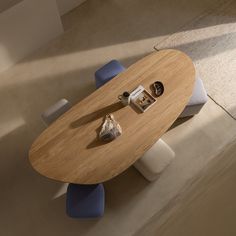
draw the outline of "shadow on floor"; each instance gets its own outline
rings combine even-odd
[[[200,15],[208,9],[217,9],[222,3],[227,6],[231,1],[216,0],[212,1],[192,1],[182,0],[177,3],[173,0],[160,0],[162,1],[150,0],[148,3],[144,0],[137,0],[139,1],[129,0],[124,2],[114,0],[110,1],[98,0],[87,0],[86,2],[68,14],[63,17],[64,25],[66,30],[70,28],[65,34],[56,39],[45,48],[33,55],[21,61],[24,62],[30,61],[78,52],[92,50],[98,48],[121,44],[165,36],[181,31],[183,25]],[[224,18],[223,23],[230,23],[234,20],[229,15],[225,16],[223,11],[219,17]],[[9,55],[14,55],[8,42],[0,42],[9,51]],[[218,22],[209,22],[201,27],[214,26]],[[162,27],[163,22],[165,22],[166,27]],[[186,30],[193,30],[191,28]]]
[[[173,0],[163,1],[150,0],[147,5],[145,0],[134,1],[130,0],[124,2],[120,1],[114,1],[90,0],[64,17],[64,25],[66,29],[73,22],[77,23],[62,37],[55,42],[56,45],[61,45],[61,49],[56,51],[52,50],[50,51],[49,55],[41,55],[38,57],[50,57],[62,54],[67,54],[71,52],[76,52],[115,45],[129,42],[143,40],[171,34],[180,31],[182,26],[204,12],[208,8],[217,9],[222,4],[227,5],[230,1],[226,2],[221,0],[210,2],[205,1],[203,2],[182,0],[177,5]],[[223,23],[231,23],[233,19],[229,15],[225,16],[222,12],[222,19],[224,16],[225,22]],[[70,42],[70,49],[64,42],[68,37],[74,40]],[[216,22],[207,22],[201,27],[209,27]],[[166,27],[162,27],[159,25],[165,22]],[[90,29],[98,29],[95,32]],[[187,30],[193,30],[191,28]]]
[[[119,235],[119,228],[129,221],[134,209],[138,208],[140,202],[144,201],[151,189],[156,187],[159,182],[150,184],[138,173],[132,168],[112,180],[105,183],[106,193],[106,213],[102,219],[93,221],[79,221],[68,218],[65,214],[65,195],[52,200],[55,194],[62,184],[45,178],[34,171],[28,161],[28,151],[32,142],[45,128],[40,119],[41,112],[60,98],[64,97],[68,99],[74,104],[81,100],[95,90],[94,75],[95,70],[102,65],[100,63],[90,67],[71,70],[64,73],[44,76],[37,76],[33,78],[31,74],[24,70],[17,73],[18,77],[14,84],[2,85],[0,90],[1,126],[10,130],[0,137],[0,144],[1,156],[0,160],[1,202],[1,212],[0,219],[3,226],[0,231],[3,231],[2,235],[30,235],[79,235],[104,235],[104,232],[114,232],[114,235]],[[156,14],[156,8],[152,9],[153,5],[156,1],[151,0],[150,4],[140,0],[147,7],[138,9],[135,1],[128,1],[126,9],[121,8],[122,1],[89,1],[88,6],[84,5],[88,10],[85,14],[85,20],[79,22],[76,28],[81,29],[80,33],[68,32],[61,38],[56,40],[54,47],[45,49],[42,53],[25,60],[35,60],[46,57],[50,57],[129,41],[156,36],[156,25],[147,24],[151,20],[146,16]],[[189,141],[200,137],[195,134],[200,132],[205,139],[198,140],[199,144],[195,147],[197,153],[199,145],[209,145],[206,141],[212,134],[222,136],[222,143],[226,137],[215,131],[218,127],[229,128],[222,121],[223,117],[218,117],[212,117],[211,122],[202,127],[185,137],[178,136],[176,140],[188,146],[195,145]],[[197,1],[189,8],[186,0],[183,5],[179,5],[179,15],[185,11],[190,16],[196,4],[202,4]],[[163,8],[164,19],[173,13],[169,5],[170,1],[159,1]],[[146,55],[144,52],[136,56],[125,58],[121,61],[127,66]],[[173,28],[163,27],[157,31],[160,35],[173,32]],[[91,9],[97,6],[95,10],[99,12],[100,20],[96,22]],[[101,25],[105,25],[96,32],[92,32],[90,25],[95,24]],[[132,14],[139,17],[141,21],[137,21],[137,17],[128,17],[128,12],[134,7]],[[116,28],[115,19],[121,19],[124,23]],[[155,200],[162,201],[162,195],[156,195]],[[175,28],[179,23],[170,18]],[[109,10],[113,17],[103,14]],[[74,12],[75,20],[81,18]],[[70,37],[72,46],[67,42]],[[143,26],[148,33],[144,34]],[[20,123],[15,122],[19,117]]]
[[[105,117],[105,115],[112,113],[123,108],[123,104],[122,106],[121,102],[117,102],[98,110],[97,111],[86,115],[77,120],[76,120],[70,124],[70,127],[74,129],[84,125],[88,123],[103,117]]]

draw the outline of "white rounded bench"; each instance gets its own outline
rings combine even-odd
[[[134,166],[147,180],[152,181],[156,180],[164,169],[170,164],[173,159],[174,159],[175,155],[174,151],[161,139],[159,139],[139,160],[135,162]]]
[[[199,113],[202,108],[207,101],[208,100],[207,93],[204,87],[204,85],[202,81],[199,77],[196,77],[195,83],[192,95],[187,105],[183,111],[180,115],[179,118],[187,117],[189,116],[193,116]]]

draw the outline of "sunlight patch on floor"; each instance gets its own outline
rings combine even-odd
[[[14,118],[6,122],[1,124],[0,131],[0,138],[2,138],[13,131],[22,126],[25,124],[25,120],[21,117],[16,117],[18,118]]]

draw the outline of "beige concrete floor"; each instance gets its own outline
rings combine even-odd
[[[220,6],[207,12],[183,27],[180,31],[173,34],[166,40],[163,41],[155,46],[156,49],[172,48],[180,50],[184,52],[190,56],[194,63],[198,74],[203,81],[209,96],[220,105],[236,119],[236,108],[235,104],[236,96],[236,82],[235,78],[236,70],[236,7],[236,1],[232,0]]]
[[[156,235],[165,236],[185,236],[189,235],[196,236],[210,236],[208,235],[220,236],[225,235],[230,236],[234,236],[236,233],[235,219],[236,215],[236,206],[235,201],[236,193],[235,189],[236,173],[236,161],[235,157],[236,153],[236,142],[233,142],[205,168],[201,172],[189,188],[182,195],[172,206],[166,213],[168,212],[169,217],[164,216],[169,219],[162,220],[163,216],[154,216],[135,236],[147,235],[152,236]]]
[[[63,18],[66,31],[64,35],[56,39],[36,53],[0,75],[0,105],[1,109],[0,124],[0,157],[1,192],[0,235],[7,235],[133,235],[155,215],[163,211],[170,201],[176,197],[179,193],[200,170],[205,166],[229,143],[236,138],[236,130],[235,121],[229,116],[210,99],[199,115],[168,131],[163,138],[176,151],[176,159],[156,182],[150,184],[144,180],[136,170],[132,168],[105,184],[106,192],[106,207],[104,217],[98,220],[75,220],[68,218],[65,214],[65,198],[63,184],[46,179],[35,172],[28,163],[27,154],[31,143],[44,128],[39,115],[44,109],[62,97],[68,98],[73,104],[90,94],[95,88],[93,75],[95,70],[104,63],[114,58],[119,59],[127,66],[153,50],[153,46],[173,33],[178,31],[182,26],[211,7],[215,7],[224,0],[186,1],[162,0],[158,1],[130,0],[123,1],[113,0],[89,0]]]

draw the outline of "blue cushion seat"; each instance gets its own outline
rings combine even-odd
[[[66,209],[67,215],[74,218],[94,218],[102,216],[104,213],[104,208],[105,196],[103,184],[86,185],[74,184],[70,183],[67,188]]]
[[[96,89],[100,87],[109,81],[113,78],[120,73],[125,70],[125,69],[122,64],[118,61],[117,60],[113,60],[106,64],[95,72]]]

